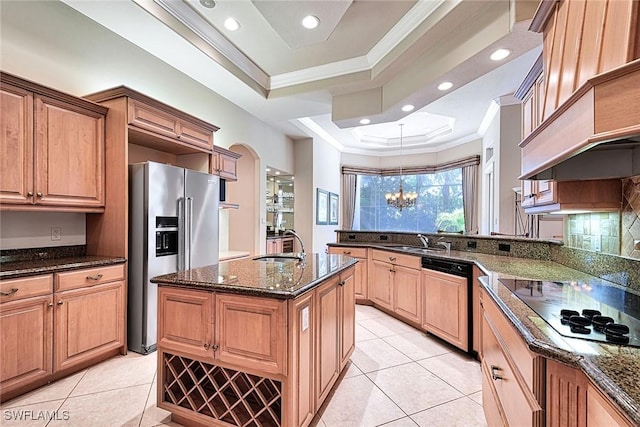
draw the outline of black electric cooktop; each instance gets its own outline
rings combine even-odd
[[[527,280],[515,279],[498,279],[502,284],[534,311],[561,335],[574,338],[640,347],[640,296],[612,286],[594,283]]]

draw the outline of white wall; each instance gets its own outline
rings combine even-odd
[[[500,115],[498,109],[495,115],[486,130],[482,140],[482,146],[483,154],[482,158],[481,177],[482,198],[479,222],[480,228],[480,234],[488,234],[493,231],[498,231],[499,227],[499,211],[496,207],[495,201],[498,197],[498,185],[500,174]],[[493,155],[486,155],[491,150],[493,150]]]
[[[341,180],[340,161],[341,153],[331,145],[322,141],[314,141],[313,146],[313,178],[314,208],[315,206],[315,189],[320,188],[332,193],[341,194]],[[335,231],[341,227],[339,225],[315,225],[313,236],[313,252],[324,252],[326,248],[326,244],[332,242],[336,242],[336,235]],[[315,220],[315,207],[313,217]]]
[[[0,216],[0,249],[17,249],[61,246],[82,245],[86,244],[85,223],[85,215],[77,213],[37,212],[4,212]],[[60,228],[60,240],[52,240],[52,227]]]
[[[117,86],[124,85],[221,127],[214,137],[215,144],[225,148],[235,144],[244,144],[250,146],[261,160],[263,170],[266,164],[285,170],[293,170],[293,143],[285,135],[213,92],[124,39],[111,32],[58,1],[41,1],[37,2],[0,2],[1,12],[0,34],[2,42],[0,57],[2,70],[56,89],[79,96]],[[18,216],[6,219],[19,228],[26,228],[28,224],[25,219]],[[42,220],[48,228],[56,223],[45,216]],[[266,177],[261,173],[261,194],[264,194]],[[228,236],[228,231],[221,228],[221,236]],[[221,242],[221,248],[229,248],[228,242]],[[249,226],[259,227],[255,222]]]

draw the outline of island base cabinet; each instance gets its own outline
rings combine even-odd
[[[185,425],[228,426],[267,426],[308,427],[339,377],[355,347],[355,283],[353,267],[342,271],[340,275],[327,278],[314,289],[288,300],[165,286],[159,286],[158,406],[172,412],[174,421]]]

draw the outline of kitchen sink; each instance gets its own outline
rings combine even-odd
[[[254,258],[252,259],[256,261],[271,262],[281,262],[279,263],[288,262],[300,262],[304,260],[304,256],[300,255],[292,254],[270,254],[272,255],[267,255]]]

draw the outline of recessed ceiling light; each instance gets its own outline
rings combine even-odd
[[[270,172],[272,170],[270,168],[266,168],[266,172]]]
[[[502,49],[498,49],[491,54],[490,59],[494,61],[499,61],[509,56],[511,52],[510,50],[501,48]]]
[[[280,175],[280,171],[276,171],[275,173],[276,175]]]
[[[402,111],[407,112],[411,111],[415,108],[414,105],[409,104],[405,104],[401,109]]]
[[[199,2],[203,7],[208,8],[213,8],[216,6],[216,2],[213,0],[200,0]]]
[[[279,180],[274,181],[277,183],[278,183],[282,182]]]
[[[227,30],[231,31],[235,31],[239,29],[240,25],[238,21],[233,18],[229,17],[224,21],[224,25]]]
[[[440,84],[439,84],[437,88],[442,91],[445,91],[453,87],[453,83],[446,81],[448,82],[443,82]]]
[[[359,121],[360,124],[365,125],[369,124],[371,122],[370,119],[366,118],[364,118]]]
[[[310,15],[308,15],[303,18],[302,23],[303,26],[308,29],[312,29],[316,28],[319,24],[320,20],[316,16]]]

